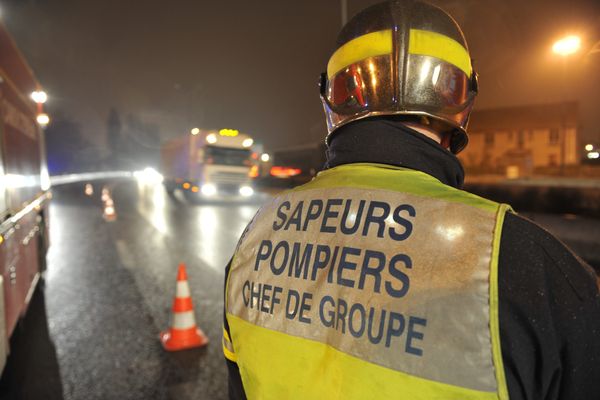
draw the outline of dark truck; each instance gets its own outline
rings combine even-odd
[[[324,142],[319,142],[296,147],[281,149],[273,152],[272,166],[269,171],[269,177],[266,177],[268,183],[277,186],[296,186],[310,181],[317,173],[323,169],[326,161],[326,147]]]

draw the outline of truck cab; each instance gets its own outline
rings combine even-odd
[[[250,173],[252,165],[251,158],[253,139],[248,135],[232,129],[223,129],[219,130],[192,130],[190,135],[173,139],[163,144],[161,149],[162,171],[167,192],[172,193],[176,190],[181,190],[187,198],[225,200],[235,198],[246,198],[252,196],[254,192],[251,184]]]

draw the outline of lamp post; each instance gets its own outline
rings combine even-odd
[[[563,93],[564,99],[562,117],[561,115],[562,123],[561,123],[563,132],[560,136],[561,142],[561,163],[560,167],[562,176],[565,172],[566,156],[567,117],[567,108],[566,101],[568,96],[566,83],[567,75],[567,61],[568,57],[578,52],[581,47],[581,39],[575,35],[569,35],[555,42],[552,47],[552,52],[562,57],[562,77]]]
[[[348,7],[347,0],[341,0],[341,19],[342,27],[347,23],[348,11]]]

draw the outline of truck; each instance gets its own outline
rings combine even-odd
[[[249,135],[233,129],[205,130],[194,128],[189,134],[169,140],[161,144],[161,171],[166,192],[173,195],[176,190],[182,191],[186,198],[193,200],[208,200],[240,198],[248,198],[254,195],[254,191],[251,183],[252,155],[252,146],[255,142]]]
[[[9,341],[20,317],[24,315],[46,265],[46,255],[49,244],[48,225],[48,206],[50,198],[50,181],[46,165],[43,131],[37,121],[47,122],[47,116],[42,113],[41,101],[35,102],[36,94],[43,93],[31,69],[4,25],[0,21],[0,371],[4,369],[9,349]]]

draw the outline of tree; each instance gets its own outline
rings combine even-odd
[[[83,136],[79,125],[59,112],[55,114],[52,122],[44,132],[47,150],[47,160],[49,172],[52,175],[71,173],[94,170],[97,166],[98,160],[97,153],[97,149]]]
[[[159,161],[160,135],[158,127],[154,124],[150,123],[144,121],[134,114],[128,114],[125,119],[124,128],[120,148],[123,159],[122,167],[131,170],[140,169],[149,166],[157,166]]]

